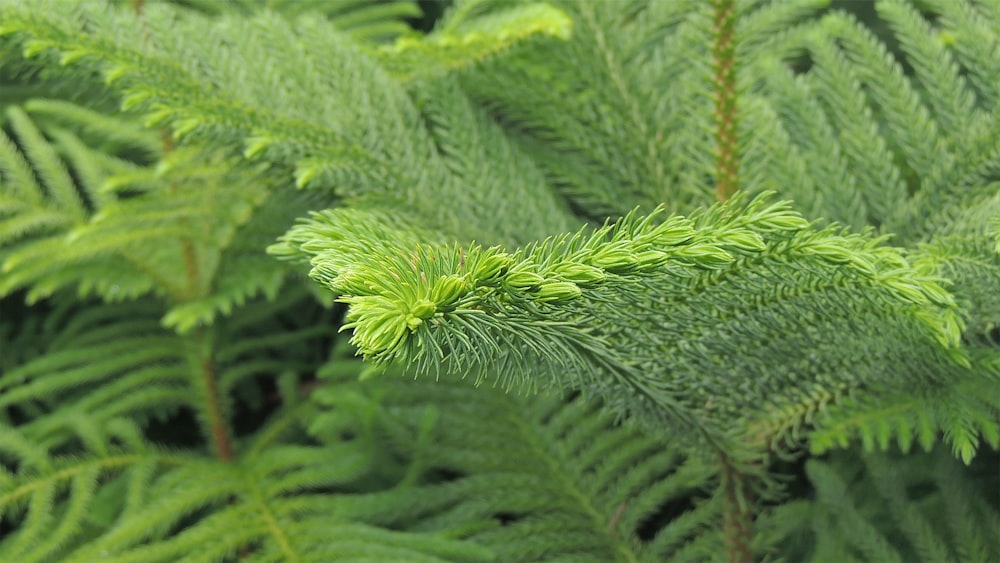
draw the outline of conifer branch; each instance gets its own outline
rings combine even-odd
[[[825,362],[834,361],[817,339],[832,338],[853,346],[878,342],[872,350],[907,349],[910,362],[917,350],[904,343],[912,337],[937,342],[925,351],[938,357],[930,362],[967,362],[957,347],[961,325],[950,297],[929,274],[911,270],[902,256],[873,239],[832,230],[809,232],[808,224],[781,204],[768,206],[764,198],[746,204],[740,198],[690,219],[632,215],[598,229],[556,237],[516,250],[423,244],[420,232],[399,229],[384,215],[341,210],[321,214],[291,231],[272,251],[280,256],[308,258],[313,266],[311,277],[333,289],[349,307],[347,321],[360,352],[380,366],[400,363],[419,375],[499,373],[502,386],[580,388],[638,400],[612,403],[654,427],[677,425],[693,430],[724,453],[739,450],[725,431],[733,419],[781,418],[773,435],[755,438],[757,444],[769,444],[799,427],[798,407],[788,412],[773,391],[752,396],[746,391],[727,393],[726,384],[734,372],[781,379],[790,404],[820,408],[829,398],[818,390],[799,391],[798,375],[767,361],[746,363],[746,356],[722,363],[711,358],[729,357],[728,347],[738,344],[720,336],[748,330],[757,333],[761,347],[781,347],[781,354],[801,354],[800,346]],[[799,346],[772,318],[815,307],[798,330],[804,339]],[[651,323],[672,336],[667,342],[649,341],[648,357],[633,345],[616,346],[613,342],[644,342],[644,323]],[[773,279],[773,293],[751,294],[746,279]],[[864,327],[869,322],[879,325],[889,319],[910,319],[879,336]],[[847,366],[833,377],[849,387],[863,385]],[[865,322],[858,315],[876,298],[885,311]],[[652,292],[661,298],[654,306],[643,301]],[[691,370],[688,385],[674,380]],[[705,358],[689,365],[685,353]],[[891,346],[881,339],[899,331]]]
[[[543,3],[522,5],[514,5],[498,13],[464,22],[458,17],[454,17],[426,37],[405,36],[398,39],[391,45],[383,46],[373,52],[381,64],[398,80],[404,83],[412,83],[421,79],[425,80],[444,73],[461,71],[489,59],[500,56],[528,41],[537,41],[551,38],[567,40],[572,32],[573,22],[565,12]]]

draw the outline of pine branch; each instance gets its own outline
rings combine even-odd
[[[362,49],[324,23],[304,18],[295,24],[263,14],[230,26],[220,21],[193,20],[158,27],[170,13],[167,7],[155,6],[162,14],[147,13],[143,32],[130,28],[131,17],[84,2],[79,8],[81,18],[89,20],[94,32],[77,30],[74,18],[55,17],[50,21],[37,21],[38,11],[10,12],[8,30],[21,29],[34,35],[33,47],[55,48],[66,55],[72,73],[94,69],[107,74],[114,86],[124,91],[124,107],[147,113],[149,126],[170,126],[177,138],[209,139],[218,146],[243,147],[244,156],[294,166],[297,185],[333,188],[343,197],[414,205],[417,219],[455,227],[452,235],[467,240],[500,240],[495,228],[461,232],[470,225],[488,225],[495,209],[522,207],[524,191],[505,187],[475,192],[453,175],[451,158],[468,158],[479,164],[485,160],[475,153],[479,144],[442,157],[428,152],[436,141],[420,122],[425,119],[402,87]],[[555,217],[548,229],[567,227],[567,211],[550,195],[542,194],[535,217]],[[471,107],[461,115],[448,116],[456,125],[469,129],[484,118]],[[214,50],[192,49],[180,36],[219,39]],[[508,158],[491,166],[519,168],[526,158],[503,148],[498,156]],[[512,180],[538,185],[530,174],[506,174]],[[318,116],[313,99],[331,99]],[[491,144],[510,142],[495,133],[486,135]],[[457,199],[457,205],[439,206],[435,198]],[[128,27],[130,36],[99,31]],[[320,81],[302,70],[307,67],[324,76]],[[299,69],[285,64],[290,59],[304,61]],[[248,77],[247,68],[263,69],[260,73]],[[434,133],[443,137],[449,132],[436,126]],[[469,211],[482,220],[468,221]],[[452,93],[458,104],[468,103]],[[474,170],[478,179],[485,171]]]
[[[812,421],[815,427],[810,433],[810,447],[814,453],[822,453],[834,447],[847,447],[851,439],[859,438],[864,451],[886,451],[894,438],[902,452],[909,452],[915,441],[927,452],[936,444],[941,434],[951,446],[953,453],[967,464],[971,462],[982,441],[996,450],[1000,444],[1000,426],[997,422],[1000,405],[994,398],[993,390],[998,374],[998,356],[994,349],[983,347],[971,349],[972,369],[952,369],[939,382],[901,390],[871,388],[867,394],[849,398],[829,407]]]
[[[48,329],[54,336],[44,355],[5,371],[0,379],[0,388],[3,392],[0,404],[6,410],[30,411],[33,405],[41,411],[32,419],[22,422],[20,429],[38,443],[50,447],[76,443],[81,439],[79,419],[83,416],[100,424],[108,424],[119,417],[165,415],[189,404],[190,397],[185,388],[186,373],[182,342],[162,329],[158,324],[157,309],[146,304],[98,306],[68,317],[53,317],[61,323],[61,330]]]
[[[314,500],[329,508],[325,494],[309,492],[314,487],[335,486],[359,477],[367,468],[361,449],[350,445],[321,448],[278,444],[254,457],[251,466],[208,462],[181,455],[163,454],[154,451],[114,452],[82,459],[57,460],[34,469],[26,463],[15,480],[6,480],[0,492],[0,504],[7,518],[23,520],[17,532],[0,545],[4,557],[25,561],[44,561],[56,557],[65,561],[87,561],[99,556],[112,561],[172,561],[182,556],[208,561],[235,554],[239,548],[250,547],[257,557],[315,561],[361,556],[419,561],[482,561],[489,555],[484,549],[440,535],[395,532],[367,525],[358,520],[316,511],[309,501]],[[87,515],[94,509],[113,512],[111,526],[93,536],[84,535]],[[7,429],[0,434],[0,447],[10,453],[18,438]],[[65,490],[65,501],[56,495]]]
[[[807,462],[806,471],[815,489],[816,500],[788,504],[764,515],[758,525],[768,533],[774,532],[771,545],[781,547],[772,552],[794,560],[828,559],[834,556],[838,560],[921,561],[948,560],[989,560],[996,557],[998,546],[987,529],[997,518],[996,507],[989,507],[967,472],[956,473],[957,462],[946,452],[938,450],[918,456],[867,455],[859,459],[851,455],[838,455],[824,461],[812,460]],[[919,492],[942,488],[946,494],[928,496]]]
[[[61,204],[47,198],[48,186],[36,185],[27,164],[17,164],[19,155],[11,151],[6,158],[16,172],[4,186],[6,194],[39,193],[40,211],[30,212],[26,207],[0,222],[0,229],[21,237],[12,239],[3,264],[7,274],[0,287],[5,294],[32,284],[28,297],[35,300],[73,283],[84,294],[95,293],[112,302],[151,292],[164,296],[175,305],[164,317],[164,323],[183,332],[199,325],[211,324],[216,318],[261,293],[273,298],[285,281],[286,269],[259,250],[281,232],[282,228],[313,203],[309,199],[277,190],[278,179],[259,169],[241,167],[235,160],[196,148],[176,150],[155,166],[142,167],[101,161],[74,135],[58,129],[55,134],[81,182],[79,189],[97,211],[82,210],[83,217],[67,217],[58,223],[63,229],[41,230],[40,219],[52,217]],[[93,120],[95,116],[61,106],[49,106],[61,115]],[[106,124],[104,128],[126,137],[135,132],[126,124],[117,129]],[[39,230],[38,236],[25,237],[27,227]],[[48,146],[37,134],[31,145]],[[29,161],[37,166],[38,157]]]
[[[726,453],[737,446],[722,437],[732,430],[732,420],[781,419],[751,441],[765,444],[798,428],[802,419],[787,407],[806,404],[817,410],[830,401],[824,389],[850,389],[865,383],[864,373],[876,373],[883,381],[938,377],[928,366],[964,361],[956,347],[961,325],[950,297],[931,277],[912,268],[896,250],[878,246],[879,240],[829,229],[816,232],[784,205],[755,200],[742,210],[739,203],[715,207],[691,219],[633,215],[594,231],[556,237],[516,250],[422,244],[420,233],[394,228],[384,215],[339,210],[322,214],[292,230],[274,252],[311,258],[313,278],[331,288],[350,307],[347,320],[361,353],[379,365],[402,363],[418,375],[495,373],[501,386],[575,388],[607,397],[611,407],[637,416],[652,428],[693,428]],[[735,373],[759,383],[727,392]],[[863,352],[863,365],[837,353],[846,346]],[[816,390],[801,382],[804,372],[824,383]],[[775,365],[774,357],[787,358],[785,365]]]
[[[0,427],[0,447],[7,456],[13,455],[19,462],[18,474],[6,474],[0,489],[0,510],[8,521],[20,522],[20,526],[0,544],[0,557],[27,562],[51,560],[85,539],[93,510],[123,500],[113,496],[119,484],[124,485],[127,497],[134,498],[151,468],[184,464],[184,457],[160,453],[131,439],[128,448],[112,447],[84,458],[64,457],[50,457],[48,452],[34,444],[29,445],[26,437],[7,427]],[[134,437],[139,435],[133,427]]]
[[[959,71],[950,54],[940,42],[926,40],[931,34],[930,27],[914,8],[898,0],[882,0],[876,6],[880,16],[890,25],[907,55],[907,61],[912,65],[916,77],[924,88],[926,97],[945,139],[950,139],[958,132],[970,130],[975,122],[982,120],[985,116],[981,114],[966,80],[960,76]]]
[[[465,22],[457,15],[447,19],[432,33],[424,37],[400,37],[394,44],[382,47],[373,53],[393,76],[405,83],[421,80],[473,66],[487,59],[499,56],[529,40],[542,41],[546,38],[567,39],[572,31],[572,20],[563,12],[547,4],[529,4],[509,7],[505,10]]]
[[[337,2],[330,2],[323,0],[237,0],[221,3],[210,0],[184,0],[181,5],[211,15],[231,14],[248,15],[268,10],[290,19],[312,14],[320,14],[326,17],[338,28],[360,41],[377,41],[390,40],[412,31],[404,19],[420,17],[422,13],[418,3],[412,0],[393,0],[381,2],[373,2],[365,0],[341,0]]]
[[[489,61],[463,75],[462,84],[474,100],[491,110],[548,174],[552,184],[578,207],[596,219],[624,214],[637,203],[651,208],[662,203],[674,210],[692,201],[692,194],[679,192],[675,162],[705,156],[697,150],[704,145],[710,152],[699,163],[711,166],[711,138],[702,129],[671,128],[671,118],[693,113],[711,93],[711,75],[692,68],[689,74],[664,78],[637,63],[635,50],[625,48],[640,38],[629,26],[633,20],[631,12],[609,4],[566,2],[559,5],[574,18],[573,35],[567,42],[553,45],[529,44],[501,61]],[[691,17],[683,28],[692,33],[677,42],[692,44],[710,36],[708,26]],[[663,10],[673,13],[692,9],[692,4],[674,3]],[[691,173],[689,188],[694,191],[705,182]],[[664,49],[664,55],[690,58],[688,54]],[[545,107],[561,107],[559,112],[546,111]],[[652,114],[662,115],[664,119],[649,119]],[[497,4],[486,2],[485,12]]]
[[[386,455],[403,455],[410,461],[399,489],[359,496],[353,503],[368,510],[370,518],[385,525],[428,532],[458,534],[493,550],[497,559],[514,562],[580,557],[606,561],[657,561],[695,545],[701,537],[716,538],[718,502],[707,502],[674,521],[661,521],[656,513],[663,502],[712,486],[712,473],[696,459],[687,458],[667,442],[618,424],[600,406],[581,397],[517,397],[447,379],[436,382],[408,382],[393,378],[374,381],[335,383],[316,392],[315,398],[324,408],[313,420],[312,433],[322,439],[335,439],[346,431],[355,435],[384,434],[391,437]],[[440,473],[458,475],[441,480]],[[370,421],[359,428],[359,419]]]

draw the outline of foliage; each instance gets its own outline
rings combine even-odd
[[[405,19],[421,15],[412,1],[286,2],[1,0],[0,10],[0,397],[0,559],[14,561],[751,561],[985,561],[999,559],[1000,498],[995,469],[1000,442],[1000,15],[993,3],[970,0],[879,0],[865,21],[821,0],[762,1],[456,2],[428,34],[412,31]]]

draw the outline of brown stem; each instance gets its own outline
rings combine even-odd
[[[164,128],[160,130],[160,135],[164,154],[170,153],[174,147],[174,139],[171,130],[168,128]]]
[[[213,357],[211,352],[213,345],[205,328],[201,326],[195,336],[197,357],[196,368],[203,391],[208,428],[218,456],[222,460],[227,462],[233,459],[232,445],[219,392]],[[199,273],[195,246],[190,239],[185,237],[180,241],[185,273],[186,287],[177,298],[182,301],[189,301],[197,299],[201,293],[198,281]],[[160,131],[164,153],[170,153],[174,147],[174,139],[170,130],[166,128]],[[143,13],[144,0],[132,0],[132,6],[136,16],[141,19]],[[144,23],[140,20],[140,24],[146,32]],[[176,186],[171,186],[171,191],[176,191]]]
[[[736,121],[736,88],[734,31],[735,15],[734,0],[713,0],[713,33],[714,37],[713,54],[717,165],[716,170],[717,177],[716,196],[719,201],[724,201],[734,194],[738,188],[737,178],[739,159],[737,148]]]
[[[185,300],[192,300],[197,298],[201,292],[199,291],[198,276],[199,269],[197,262],[196,251],[191,240],[185,237],[181,241],[181,247],[182,257],[185,268],[185,279],[186,285],[185,296]],[[182,220],[182,224],[187,222]]]
[[[230,461],[234,458],[223,406],[220,398],[213,354],[214,342],[206,327],[199,327],[195,336],[197,360],[197,372],[203,392],[205,413],[207,417],[208,431],[212,438],[218,457],[224,461]],[[186,286],[180,301],[189,301],[197,299],[202,293],[198,284],[199,270],[195,247],[191,240],[185,237],[180,240]]]
[[[198,351],[198,366],[205,403],[205,408],[209,429],[217,454],[222,461],[230,462],[233,458],[231,442],[219,393],[213,358],[210,352],[213,346],[204,327],[200,327],[197,331],[196,336]]]
[[[746,486],[746,476],[740,473],[724,455],[722,459],[723,515],[723,531],[728,563],[753,563],[753,556],[751,544],[753,532],[752,528],[753,516],[750,506],[750,494]]]

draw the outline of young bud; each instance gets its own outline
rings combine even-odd
[[[670,256],[668,253],[654,250],[648,250],[634,254],[637,263],[636,266],[637,269],[646,271],[665,265]]]
[[[589,259],[590,265],[615,273],[627,273],[632,271],[638,262],[638,261],[631,249],[621,244],[617,244],[613,246],[598,249]]]
[[[404,336],[407,328],[407,313],[398,302],[381,295],[351,296],[342,300],[350,306],[347,316],[348,321],[341,329],[354,329],[352,340],[364,354],[378,353],[395,347]]]
[[[558,281],[554,282],[549,281],[542,284],[536,294],[537,300],[541,302],[548,302],[565,301],[577,298],[582,294],[581,290],[575,283]]]
[[[856,271],[869,278],[873,278],[877,275],[875,269],[871,262],[866,258],[860,255],[851,253],[853,254],[849,258],[850,263]]]
[[[419,299],[410,306],[410,314],[419,319],[426,319],[431,317],[435,313],[437,308],[435,302],[427,299]]]
[[[934,282],[928,282],[923,285],[923,292],[927,297],[931,301],[937,305],[944,307],[955,307],[955,301],[952,295],[940,285]]]
[[[332,290],[338,293],[350,295],[364,295],[370,293],[372,290],[371,280],[366,276],[364,272],[354,267],[347,267],[331,279],[325,279],[326,273],[320,271],[316,268],[310,273],[314,279],[325,281]]]
[[[920,287],[902,278],[892,277],[880,280],[883,285],[894,292],[900,297],[909,302],[920,305],[926,304],[930,301]]]
[[[464,294],[471,290],[472,286],[467,280],[465,276],[459,276],[454,274],[450,274],[440,278],[435,281],[430,293],[430,301],[438,307],[448,306]]]
[[[472,266],[472,275],[475,280],[480,281],[491,281],[500,276],[502,276],[511,265],[512,259],[510,255],[503,253],[490,254],[490,250],[486,250]]]
[[[760,235],[746,229],[737,229],[730,232],[723,234],[720,241],[726,246],[738,252],[749,253],[761,252],[767,249],[766,245]]]
[[[803,253],[820,257],[830,262],[837,264],[842,264],[850,261],[852,252],[837,243],[833,241],[822,241],[802,247]]]
[[[416,330],[424,321],[423,319],[413,314],[406,315],[405,323],[408,329],[412,332]]]
[[[676,246],[687,243],[694,236],[695,232],[689,220],[685,218],[675,217],[657,226],[653,231],[653,235],[658,246]]]
[[[351,341],[365,354],[373,354],[392,349],[404,338],[408,325],[405,319],[399,316],[381,315],[377,317],[366,318],[354,324],[355,331]]]
[[[678,257],[688,259],[698,266],[707,269],[720,269],[730,264],[734,259],[731,255],[724,250],[714,245],[702,243],[692,245],[678,248],[674,255]]]
[[[797,231],[805,229],[809,227],[809,222],[805,219],[797,214],[790,212],[765,214],[754,221],[754,225],[762,229],[774,231]]]
[[[526,291],[536,288],[546,281],[543,277],[536,273],[525,271],[514,271],[507,274],[504,278],[503,283],[508,289]]]
[[[568,262],[557,265],[552,269],[552,273],[561,280],[572,282],[585,287],[597,284],[606,280],[606,273],[601,269],[596,267],[575,262]]]

